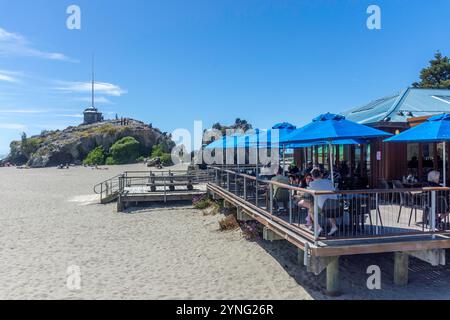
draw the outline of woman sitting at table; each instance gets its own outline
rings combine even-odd
[[[317,191],[335,191],[332,181],[327,179],[323,179],[323,174],[318,169],[314,169],[311,174],[313,180],[310,184],[308,188],[309,189]],[[314,223],[313,198],[312,200],[311,195],[309,195],[309,199],[303,199],[299,202],[299,206],[304,207],[308,209],[308,215],[310,223]],[[337,195],[321,195],[316,197],[318,204],[319,210],[321,210],[328,199],[337,199]],[[332,227],[327,236],[331,236],[335,234],[338,230],[335,218],[329,218]],[[316,222],[318,225],[318,233],[321,234],[323,230],[319,223],[320,222]],[[309,226],[312,227],[312,224]]]
[[[300,188],[307,189],[312,181],[313,181],[312,175],[309,173],[304,176],[299,185]]]

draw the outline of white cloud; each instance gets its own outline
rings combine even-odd
[[[110,96],[117,96],[115,97],[121,96],[127,93],[127,91],[114,84],[101,82],[95,82],[94,88],[96,93],[98,93]],[[62,86],[56,89],[71,92],[81,92],[79,93],[91,92],[92,88],[92,82],[67,82],[62,84]]]
[[[53,116],[60,117],[75,118],[83,118],[83,115],[81,114],[56,114]]]
[[[49,110],[31,109],[0,109],[0,113],[9,114],[34,114],[45,113],[49,112]]]
[[[39,50],[33,47],[33,45],[22,35],[6,31],[5,29],[0,28],[0,55],[8,55],[6,56],[15,55],[22,56],[35,57],[45,59],[62,61],[77,62],[77,61],[71,59],[65,55],[61,53],[49,52]]]
[[[0,70],[0,81],[10,82],[11,83],[15,83],[19,82],[19,76],[22,75],[21,73],[17,72],[2,70]]]
[[[106,98],[102,96],[95,96],[94,101],[97,104],[114,104],[111,101]],[[76,100],[86,102],[92,102],[92,98],[90,97],[83,97]]]
[[[20,130],[26,129],[26,126],[22,124],[10,123],[0,123],[0,129]]]
[[[11,83],[17,82],[17,79],[14,78],[8,75],[0,73],[0,81],[13,82]]]

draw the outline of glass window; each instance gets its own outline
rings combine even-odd
[[[418,162],[419,156],[419,144],[415,143],[417,144],[408,144],[407,147],[407,158],[408,170],[407,174],[409,175],[413,175],[414,177],[418,178],[418,170],[419,160]]]
[[[428,173],[434,169],[434,159],[433,144],[423,144],[422,147],[422,167],[423,165],[422,179],[426,181]]]

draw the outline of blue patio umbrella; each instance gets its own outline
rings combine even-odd
[[[299,129],[295,130],[290,134],[280,138],[280,143],[285,145],[294,144],[309,143],[321,141],[327,141],[330,147],[330,159],[333,159],[333,141],[337,142],[350,139],[362,139],[366,140],[371,138],[384,137],[392,135],[383,131],[350,121],[346,120],[344,116],[328,113],[319,116],[313,120],[313,122]],[[332,179],[334,182],[334,174],[333,161],[330,161],[331,173]]]
[[[332,141],[332,145],[365,145],[369,144],[369,140],[359,139],[348,139],[344,140],[338,140]],[[329,145],[329,141],[315,141],[317,142],[296,143],[294,143],[287,145],[286,144],[287,148],[304,148],[316,146]]]
[[[444,186],[446,186],[446,143],[444,142],[450,141],[450,114],[440,114],[442,115],[433,116],[423,123],[419,125],[401,133],[395,136],[385,140],[385,142],[420,142],[439,143],[443,142],[443,170]]]
[[[205,149],[226,149],[224,150],[230,149],[239,148],[238,143],[238,139],[242,136],[239,134],[233,134],[235,135],[230,135],[221,137],[221,138],[214,141],[205,147]],[[238,163],[239,161],[239,153],[238,155]],[[238,165],[239,167],[239,162]]]
[[[256,164],[257,170],[258,172],[259,160],[259,149],[264,147],[269,148],[279,148],[280,144],[279,142],[281,137],[284,137],[292,132],[297,128],[293,125],[286,122],[275,124],[270,130],[265,130],[255,129],[254,133],[245,135],[240,137],[237,142],[239,147],[248,148],[257,148],[256,156],[257,154]],[[284,150],[285,150],[283,145],[283,162],[284,160]]]
[[[226,138],[225,136],[212,142],[205,147],[205,149],[213,149],[220,148],[225,146],[225,138]]]

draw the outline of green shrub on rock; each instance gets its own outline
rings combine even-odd
[[[113,158],[111,157],[107,157],[106,162],[105,160],[105,164],[110,166],[112,165],[116,165],[116,163],[115,163]]]
[[[124,164],[135,163],[137,158],[139,157],[140,144],[135,138],[131,137],[126,137],[121,139],[114,144],[110,149],[110,154],[115,165],[116,164]]]
[[[100,146],[91,151],[88,155],[83,162],[83,164],[88,165],[104,165],[105,163],[106,153],[104,149]]]

